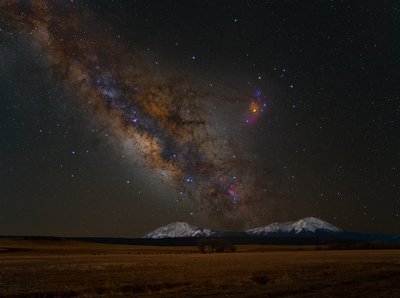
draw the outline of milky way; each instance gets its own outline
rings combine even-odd
[[[50,59],[55,78],[65,81],[69,87],[81,94],[91,108],[91,112],[113,130],[119,141],[132,145],[132,154],[177,192],[192,200],[198,215],[215,218],[223,222],[242,221],[251,221],[261,213],[260,202],[266,194],[244,163],[238,156],[226,158],[230,148],[217,140],[203,114],[197,100],[202,92],[194,89],[179,81],[156,79],[140,57],[122,50],[121,43],[90,27],[81,20],[85,18],[82,11],[76,3],[60,4],[55,1],[4,1],[2,8],[13,21],[15,26],[19,26],[32,35],[33,39]],[[257,91],[244,121],[250,124],[255,122],[260,110],[264,109],[266,105],[260,91]]]

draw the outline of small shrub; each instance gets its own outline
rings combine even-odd
[[[266,273],[262,272],[254,272],[251,278],[251,280],[252,280],[258,284],[263,285],[264,285],[268,284],[270,281],[270,279]]]
[[[211,253],[218,252],[232,252],[237,251],[235,247],[232,243],[225,239],[221,238],[205,238],[197,240],[197,244],[198,248],[201,253],[205,253],[207,252]]]

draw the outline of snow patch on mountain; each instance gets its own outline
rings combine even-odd
[[[297,233],[299,233],[305,231],[312,232],[314,233],[319,230],[327,231],[332,232],[341,232],[341,229],[340,229],[329,223],[318,218],[312,217],[308,217],[299,220],[292,225],[293,231]]]
[[[203,229],[185,222],[175,222],[159,228],[155,229],[155,230],[144,235],[143,238],[151,238],[155,239],[166,238],[191,237],[202,237],[217,236],[218,233],[209,229]]]
[[[276,233],[286,233],[291,231],[292,226],[295,222],[286,222],[278,223],[280,222],[275,222],[265,226],[257,227],[246,231],[247,234],[260,235]]]
[[[315,217],[307,217],[294,222],[284,222],[282,223],[276,222],[266,226],[257,227],[246,231],[247,234],[260,236],[272,234],[294,234],[309,233],[324,232],[328,232],[332,233],[341,232],[342,230],[327,222]]]

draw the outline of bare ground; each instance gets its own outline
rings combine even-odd
[[[205,254],[197,253],[195,247],[149,247],[82,243],[69,241],[52,241],[0,240],[0,297],[150,297],[154,296],[171,297],[353,297],[400,297],[400,250],[342,250],[338,251],[314,250],[310,247],[254,246],[250,245],[240,246],[237,253]]]

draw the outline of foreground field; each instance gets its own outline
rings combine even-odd
[[[249,297],[400,297],[400,250],[325,251],[313,250],[309,247],[297,249],[273,246],[240,246],[237,253],[207,254],[196,253],[196,247],[148,247],[96,244],[62,241],[52,241],[0,240],[0,297],[63,297],[67,296],[98,297],[148,297],[152,296],[175,297],[199,297],[214,296]]]

